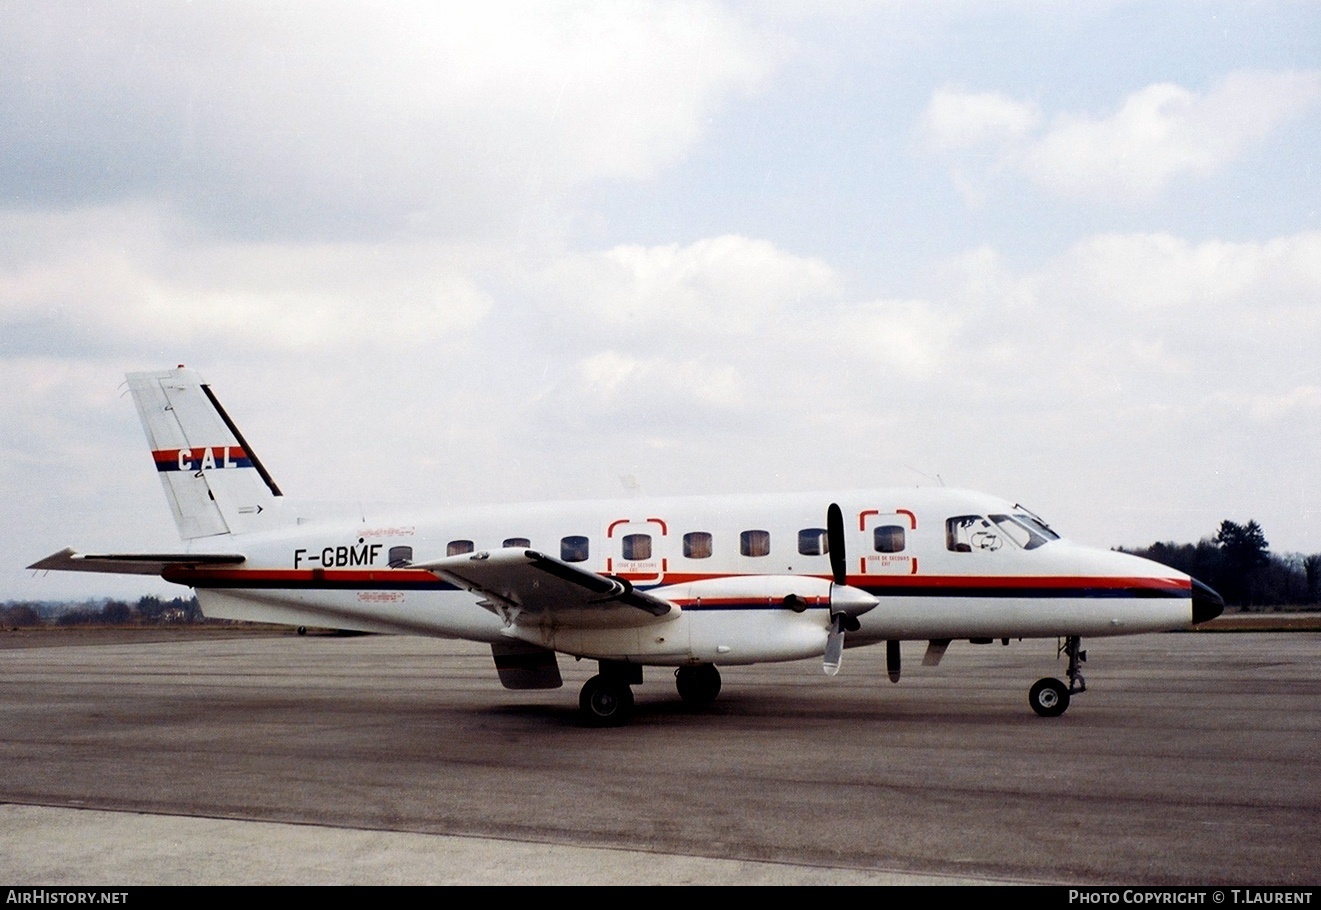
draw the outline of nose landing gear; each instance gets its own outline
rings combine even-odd
[[[718,669],[712,664],[699,664],[677,668],[675,673],[677,690],[684,703],[692,707],[704,707],[714,701],[718,695],[721,687],[721,679]]]
[[[1086,651],[1081,649],[1081,638],[1077,636],[1068,636],[1058,651],[1067,655],[1069,659],[1067,674],[1069,679],[1068,686],[1056,678],[1044,678],[1036,682],[1029,691],[1029,704],[1037,715],[1044,717],[1056,717],[1061,715],[1068,709],[1072,695],[1086,691],[1086,685],[1080,666],[1086,659]]]

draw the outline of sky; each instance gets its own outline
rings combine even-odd
[[[66,545],[88,552],[173,548],[178,540],[122,374],[185,363],[205,376],[288,497],[448,505],[619,497],[629,477],[648,495],[716,494],[949,484],[1022,501],[1071,539],[1105,547],[1203,539],[1224,520],[1259,521],[1274,552],[1321,552],[1321,6],[1311,2],[570,2],[0,2],[0,446],[0,600],[187,592],[154,579],[30,573],[22,567]]]

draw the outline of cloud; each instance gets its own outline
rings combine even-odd
[[[180,238],[175,224],[146,209],[104,209],[67,215],[44,213],[0,214],[0,357],[61,351],[68,355],[106,353],[151,347],[172,350],[204,343],[216,357],[225,351],[331,352],[365,345],[406,350],[435,343],[480,324],[493,302],[470,278],[475,256],[434,242],[396,243],[385,249],[372,244],[326,243],[204,242]]]
[[[1232,393],[1222,393],[1216,396],[1217,403],[1227,411],[1245,413],[1258,425],[1301,421],[1314,426],[1321,420],[1321,386],[1304,384],[1282,391],[1251,395]]]
[[[57,10],[9,5],[0,10],[0,196],[24,206],[72,208],[140,200],[169,205],[216,234],[251,237],[363,237],[405,229],[416,234],[510,233],[561,193],[599,180],[646,180],[684,156],[700,136],[707,117],[732,95],[755,90],[775,64],[775,51],[714,3],[396,3],[385,9],[370,3],[256,5],[144,3],[124,9],[68,4]]]
[[[948,86],[935,92],[921,118],[920,127],[928,146],[942,150],[958,149],[981,144],[1004,142],[1024,136],[1037,127],[1042,113],[1035,104],[1016,101],[1000,93],[986,92],[964,92]]]
[[[1161,404],[1187,415],[1208,404],[1216,393],[1227,388],[1246,395],[1289,396],[1315,368],[1313,347],[1321,332],[1321,232],[1305,232],[1261,242],[1191,241],[1166,234],[1104,234],[1086,238],[1036,268],[1015,273],[990,254],[966,257],[954,264],[955,286],[946,294],[963,312],[966,329],[958,352],[979,365],[989,387],[1010,395],[1047,402],[1088,400]]]
[[[723,235],[683,245],[622,245],[600,252],[563,257],[548,269],[544,279],[556,296],[556,307],[573,310],[612,331],[651,332],[661,328],[686,336],[694,331],[722,336],[773,325],[783,312],[835,294],[839,278],[824,261],[781,251],[768,241],[736,235]]]
[[[743,377],[730,365],[713,366],[696,360],[677,361],[659,357],[632,357],[610,349],[584,358],[577,366],[579,377],[589,395],[611,411],[655,416],[657,401],[664,401],[689,413],[694,406],[727,410],[735,409],[744,403],[748,389]]]
[[[944,369],[965,316],[931,301],[916,299],[873,301],[846,308],[827,327],[818,330],[824,357],[833,349],[838,356],[864,365],[868,372],[876,371],[884,383],[931,379]]]
[[[1278,72],[1236,71],[1202,94],[1173,83],[1151,84],[1128,95],[1114,112],[1100,115],[1063,112],[1043,126],[1035,105],[992,93],[969,93],[946,87],[934,93],[918,126],[926,147],[957,156],[977,153],[978,159],[957,162],[955,180],[968,182],[967,170],[976,169],[984,183],[997,169],[1017,171],[1055,196],[1068,199],[1128,203],[1149,201],[1178,181],[1215,174],[1238,160],[1287,122],[1305,115],[1321,100],[1321,70]]]

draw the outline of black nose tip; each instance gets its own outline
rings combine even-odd
[[[1223,612],[1225,605],[1223,598],[1213,589],[1193,578],[1192,583],[1192,623],[1197,624],[1210,620],[1218,616]]]

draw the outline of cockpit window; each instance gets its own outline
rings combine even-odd
[[[1003,540],[996,528],[985,517],[978,515],[955,516],[947,520],[947,549],[954,552],[991,551],[1000,549],[1003,545]]]
[[[947,548],[954,552],[995,551],[1007,545],[1031,551],[1059,537],[1035,517],[1028,514],[1010,514],[973,515],[957,516],[947,520]]]
[[[1018,516],[1012,516],[1001,514],[993,514],[989,517],[997,526],[1004,535],[1020,547],[1029,550],[1034,549],[1048,542],[1048,539],[1028,524],[1020,520]]]
[[[1013,517],[1021,523],[1033,529],[1048,541],[1058,540],[1060,536],[1040,517],[1023,506],[1016,504]]]

